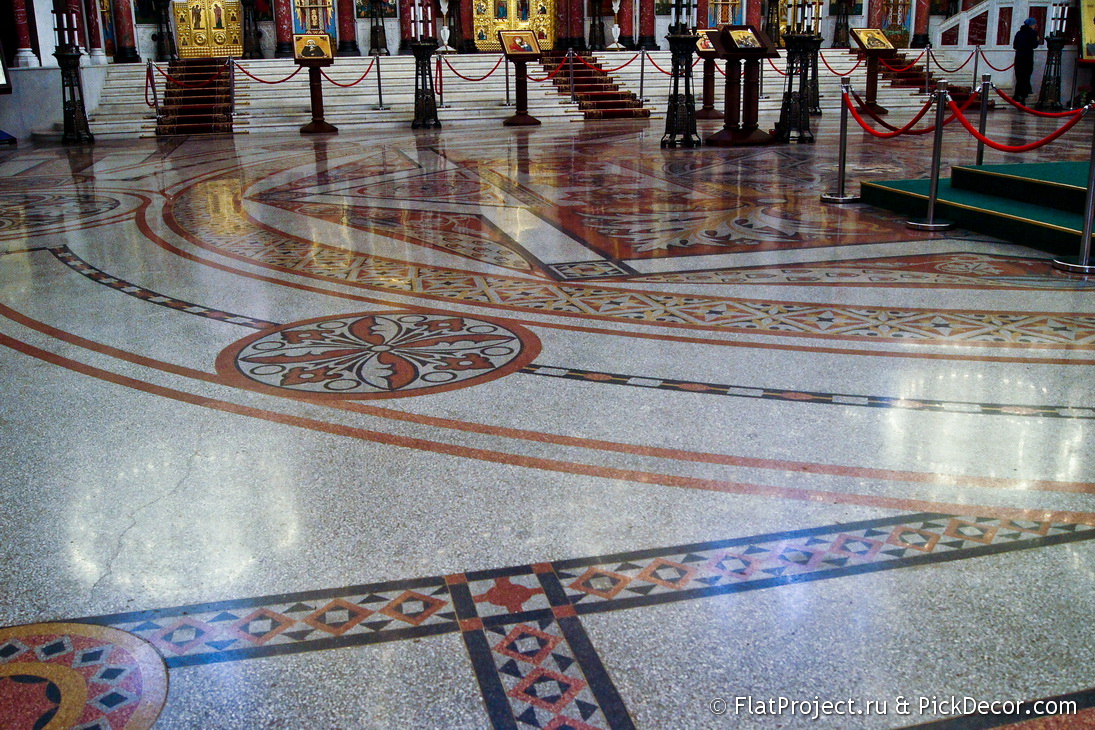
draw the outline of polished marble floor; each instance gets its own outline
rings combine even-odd
[[[155,728],[354,728],[1095,727],[1095,379],[1095,283],[1057,274],[1044,253],[968,231],[911,232],[899,216],[861,205],[823,206],[817,196],[835,187],[837,139],[828,113],[813,145],[664,151],[658,121],[386,132],[321,138],[243,136],[106,142],[84,150],[30,145],[0,152],[0,361],[3,455],[0,565],[0,714],[10,727]],[[931,151],[924,137],[882,141],[851,134],[850,182],[925,175]],[[1000,140],[1033,140],[1053,127],[1001,109],[989,127]],[[1086,159],[1091,143],[1085,126],[1023,160]],[[973,143],[960,129],[947,134],[945,162],[970,162]]]

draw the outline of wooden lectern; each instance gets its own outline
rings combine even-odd
[[[887,114],[888,110],[877,103],[877,91],[879,72],[880,58],[893,56],[894,48],[881,29],[859,28],[853,28],[850,32],[851,36],[859,51],[865,55],[867,60],[865,97],[864,102],[857,110],[861,112],[868,110],[877,115]]]
[[[702,92],[702,108],[696,112],[696,119],[723,119],[725,115],[714,108],[715,73],[715,64],[718,57],[718,51],[708,35],[709,32],[715,32],[714,29],[698,29],[697,34],[697,54],[703,61]]]
[[[542,56],[535,34],[530,30],[511,30],[509,31],[498,31],[499,42],[507,59],[514,64],[515,76],[516,107],[515,114],[503,121],[503,126],[530,126],[541,125],[540,121],[528,114],[527,71],[527,62],[537,60]]]
[[[725,60],[724,128],[706,139],[706,145],[719,147],[768,144],[774,141],[773,135],[758,128],[758,112],[760,88],[760,64],[764,59],[780,57],[775,46],[767,35],[752,26],[744,25],[726,25],[715,31],[705,31],[716,50],[718,57]],[[744,63],[744,80],[741,72]]]
[[[311,33],[307,34],[295,34],[293,40],[295,60],[297,64],[308,68],[309,78],[310,101],[312,120],[300,128],[300,134],[337,134],[338,128],[325,121],[322,92],[321,68],[331,66],[333,59],[331,36],[325,33]]]

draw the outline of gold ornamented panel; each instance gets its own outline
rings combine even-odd
[[[1087,62],[1095,60],[1095,0],[1082,0],[1079,4],[1081,20],[1081,31],[1080,60]]]
[[[712,0],[709,6],[711,18],[709,19],[700,18],[699,21],[702,27],[709,28],[713,28],[723,24],[741,24],[743,21],[741,13],[741,0]]]
[[[470,0],[473,4],[473,29],[476,46],[481,51],[502,51],[498,39],[497,31],[516,30],[525,30],[533,32],[541,49],[550,49],[555,43],[555,0]]]
[[[187,0],[173,2],[176,23],[178,52],[181,58],[226,57],[242,57],[242,17],[241,4],[236,0]]]

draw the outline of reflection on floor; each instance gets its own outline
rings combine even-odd
[[[1088,626],[1095,607],[1095,435],[1095,284],[1056,273],[1045,254],[968,232],[918,233],[884,210],[819,203],[836,171],[836,141],[824,123],[816,146],[665,151],[647,120],[599,126],[453,130],[323,138],[193,138],[0,151],[0,345],[5,443],[0,709],[3,727],[156,728],[494,727],[498,728],[823,727],[1078,727],[1095,725],[1095,644]],[[927,150],[917,139],[879,142],[853,134],[849,166],[854,182],[926,174]],[[1073,133],[1023,159],[1086,159],[1089,141]],[[997,136],[1042,137],[1053,124],[996,113]],[[955,133],[944,152],[948,163],[969,161],[973,146]]]

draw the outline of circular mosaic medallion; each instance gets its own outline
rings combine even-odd
[[[62,623],[45,623],[0,629],[0,726],[6,730],[31,730],[73,728],[108,728],[134,730],[150,728],[158,717],[166,699],[167,673],[163,660],[152,646],[136,636],[116,629],[93,625]]]
[[[492,380],[520,369],[537,355],[541,346],[535,335],[520,325],[458,315],[426,313],[383,312],[317,319],[294,323],[250,336],[223,351],[217,361],[217,370],[237,384],[293,391],[314,396],[348,398],[376,398],[408,396],[465,387]]]
[[[73,193],[37,193],[21,192],[0,192],[0,232],[7,233],[13,231],[29,231],[48,226],[72,222],[112,211],[121,206],[122,201],[107,196]]]

